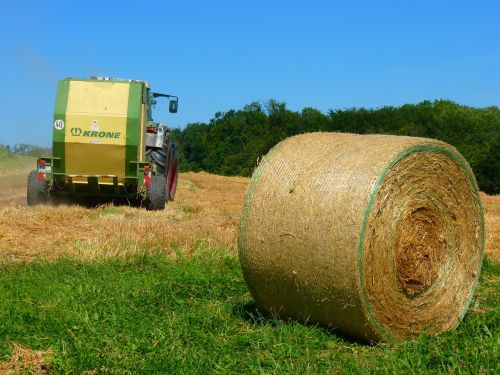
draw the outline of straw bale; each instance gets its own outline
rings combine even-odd
[[[452,329],[463,317],[471,300],[479,275],[484,249],[484,222],[482,206],[474,176],[468,164],[455,148],[442,142],[429,139],[381,135],[362,135],[331,133],[310,133],[289,138],[275,146],[256,169],[246,195],[240,223],[238,244],[240,260],[246,282],[259,307],[283,318],[291,318],[321,324],[358,339],[373,341],[409,338],[422,332],[437,333]]]

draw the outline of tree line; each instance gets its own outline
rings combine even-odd
[[[10,145],[0,145],[0,150],[2,150],[4,155],[15,154],[24,155],[33,157],[50,156],[52,152],[52,148],[46,148],[23,143],[21,144],[17,144],[11,147]]]
[[[224,113],[218,111],[209,123],[190,123],[183,129],[174,129],[171,134],[178,144],[182,171],[206,171],[214,174],[251,176],[258,159],[264,155],[278,142],[292,135],[315,131],[402,135],[435,138],[449,143],[457,148],[469,162],[474,171],[481,190],[491,194],[500,194],[500,111],[497,107],[477,108],[459,105],[448,100],[426,101],[416,104],[408,104],[398,107],[389,106],[377,109],[356,108],[341,110],[331,110],[325,113],[313,108],[308,107],[300,111],[292,111],[287,108],[285,103],[272,100],[265,103],[254,102],[238,110],[230,110]]]

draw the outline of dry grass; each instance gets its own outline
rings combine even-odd
[[[29,207],[11,204],[0,207],[0,263],[32,260],[36,258],[56,259],[64,255],[76,256],[85,260],[89,260],[107,257],[120,257],[136,253],[161,250],[175,258],[181,250],[185,256],[198,242],[205,242],[209,245],[226,245],[234,249],[236,242],[241,203],[249,180],[245,178],[216,176],[205,173],[187,173],[181,175],[177,194],[178,200],[169,203],[163,212],[149,212],[144,209],[123,206],[117,207],[107,206],[91,209],[78,206],[63,206],[53,207],[47,206]]]
[[[46,374],[46,362],[52,351],[35,351],[21,346],[15,343],[13,346],[12,354],[9,360],[4,362],[0,362],[0,374]]]
[[[235,252],[240,210],[249,179],[238,177],[226,177],[211,175],[207,173],[181,173],[176,201],[169,203],[163,212],[149,212],[143,209],[123,206],[117,207],[107,206],[91,209],[78,206],[38,207],[26,207],[25,198],[27,168],[14,175],[0,177],[0,264],[31,261],[37,258],[56,259],[67,254],[86,260],[98,259],[106,257],[121,257],[137,253],[160,250],[175,258],[180,254],[188,256],[197,243],[206,242],[209,246],[226,245]],[[500,262],[500,196],[489,196],[482,194],[486,209],[487,237],[486,253],[489,259],[495,262]]]
[[[26,200],[26,184],[28,175],[30,171],[36,169],[36,158],[27,156],[11,155],[8,157],[0,155],[0,206],[7,205],[15,205],[24,203]]]
[[[500,263],[500,195],[490,196],[482,193],[481,196],[485,207],[486,217],[486,254],[489,260],[495,263]]]

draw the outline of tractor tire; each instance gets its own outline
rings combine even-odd
[[[46,181],[42,181],[38,180],[38,173],[35,169],[29,173],[27,187],[27,202],[28,206],[38,205],[47,203],[48,197],[48,186]]]
[[[173,160],[172,165],[170,171],[170,184],[168,185],[169,189],[169,200],[174,200],[175,198],[178,180],[178,176],[179,172],[178,168],[179,162],[176,152],[174,152]]]
[[[165,208],[165,204],[168,197],[167,194],[167,182],[164,175],[154,175],[151,179],[151,184],[148,186],[147,191],[148,196],[147,201],[146,208],[151,211],[158,210],[162,210]]]
[[[172,200],[170,198],[170,191],[171,181],[172,177],[170,173],[166,174],[168,175],[162,176],[165,180],[166,186],[166,201]],[[168,171],[171,169],[169,168],[167,171]]]
[[[151,163],[155,164],[157,168],[157,173],[159,174],[166,175],[168,171],[168,168],[170,164],[172,152],[172,145],[170,139],[166,138],[163,143],[162,148],[148,148],[146,151],[146,159]]]

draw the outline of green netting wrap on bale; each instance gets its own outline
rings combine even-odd
[[[254,298],[260,308],[284,318],[303,320],[336,329],[351,337],[372,341],[409,338],[422,332],[437,333],[454,328],[463,317],[469,305],[478,280],[484,249],[484,218],[476,181],[468,164],[455,148],[443,142],[428,139],[380,135],[361,135],[330,133],[310,133],[289,138],[275,146],[263,160],[255,171],[245,199],[239,230],[239,255],[245,279]]]

